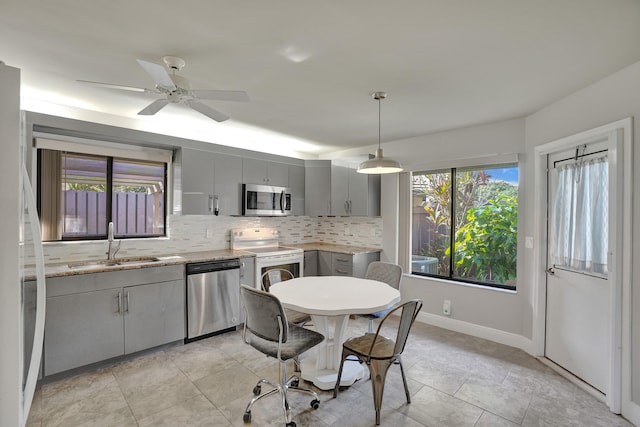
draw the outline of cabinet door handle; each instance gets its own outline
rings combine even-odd
[[[336,272],[342,274],[348,274],[348,272],[346,270],[336,269]]]
[[[345,213],[348,214],[349,212],[349,202],[347,199],[344,204]]]
[[[241,262],[240,265],[240,277],[244,277],[245,269],[245,262]]]
[[[126,307],[124,311],[125,312],[129,312],[130,296],[130,294],[127,290],[126,295]]]
[[[122,294],[123,293],[119,292],[117,294],[117,312],[118,314],[122,314]]]

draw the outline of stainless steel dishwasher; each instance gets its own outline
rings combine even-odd
[[[241,323],[240,308],[240,264],[238,259],[192,263],[186,265],[187,289],[187,336],[185,343],[206,337],[215,333],[234,328]]]

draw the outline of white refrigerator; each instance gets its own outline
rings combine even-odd
[[[20,70],[6,65],[0,61],[0,150],[0,193],[2,197],[0,204],[0,238],[2,242],[0,255],[0,426],[24,426],[27,420],[33,397],[41,360],[44,328],[45,301],[44,270],[40,230],[33,193],[25,165],[26,149],[21,130],[20,95]],[[27,278],[34,287],[30,289],[31,307],[25,306]],[[34,263],[25,268],[26,255]]]

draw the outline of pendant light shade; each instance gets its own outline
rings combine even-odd
[[[375,92],[372,97],[378,101],[379,113],[378,140],[378,149],[376,150],[376,154],[374,158],[365,161],[360,164],[357,171],[358,173],[369,174],[378,174],[397,173],[402,171],[403,169],[399,162],[388,158],[384,158],[382,149],[381,148],[381,108],[380,104],[381,100],[386,98],[387,94],[384,92]]]

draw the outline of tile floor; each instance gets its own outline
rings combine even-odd
[[[609,412],[605,405],[559,376],[532,357],[517,349],[416,322],[403,357],[413,403],[406,404],[399,368],[394,365],[388,374],[381,417],[381,426],[499,426],[632,426],[626,420]],[[277,379],[277,364],[242,342],[240,332],[231,332],[186,345],[166,348],[106,367],[43,385],[37,391],[28,425],[45,427],[56,426],[244,426],[242,416],[257,379],[264,377]],[[295,393],[290,398],[297,426],[375,426],[375,421],[370,382],[363,380],[342,390],[336,400],[330,392],[320,392],[321,405],[318,410],[310,409],[308,396]],[[278,398],[270,397],[255,405],[252,412],[252,426],[284,426]],[[357,319],[350,322],[348,335],[358,335],[366,331],[366,321]]]

